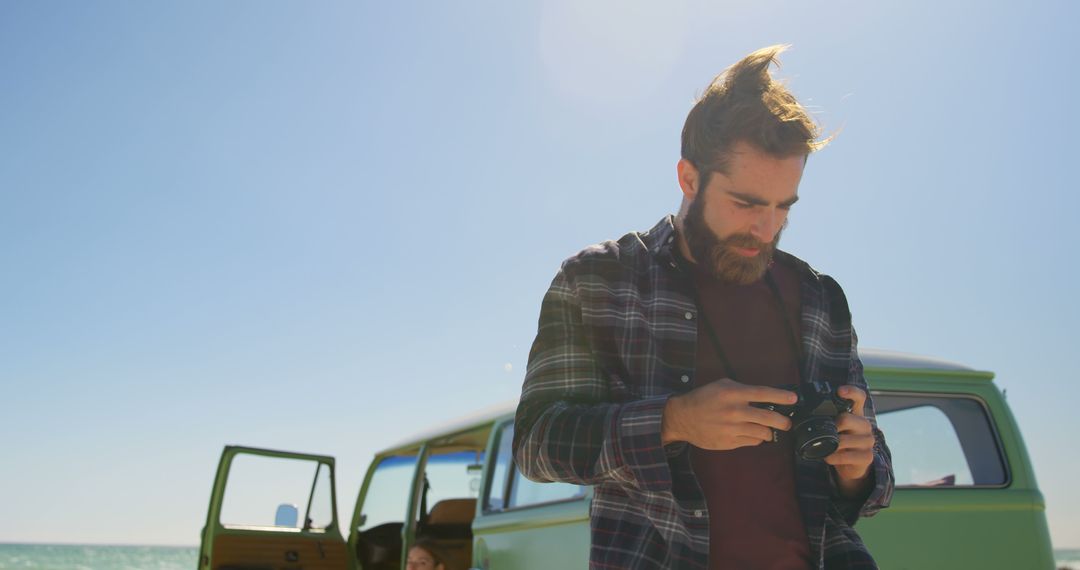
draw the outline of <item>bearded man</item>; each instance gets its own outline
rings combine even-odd
[[[590,566],[594,568],[789,569],[877,568],[852,525],[888,505],[893,487],[891,457],[875,418],[845,297],[837,282],[776,247],[793,204],[808,155],[823,146],[817,126],[784,85],[771,78],[770,69],[783,45],[756,51],[718,75],[689,113],[682,133],[682,157],[676,168],[683,200],[677,217],[667,216],[650,230],[591,246],[565,261],[545,295],[515,421],[514,450],[516,464],[528,479],[592,485]],[[845,407],[831,414],[836,430],[830,446],[790,432],[797,393],[833,393]]]

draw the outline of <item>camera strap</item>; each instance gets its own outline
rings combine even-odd
[[[800,376],[804,367],[803,357],[793,325],[788,317],[787,310],[778,286],[772,274],[771,265],[764,275],[764,279],[770,291],[774,307],[778,312],[784,325],[789,346],[798,361]],[[722,364],[727,371],[730,379],[739,383],[736,371],[726,353],[699,297],[696,286],[692,284],[691,288],[693,299],[698,309],[700,320]],[[688,267],[687,262],[681,255],[674,255],[682,270],[693,280],[692,268]]]

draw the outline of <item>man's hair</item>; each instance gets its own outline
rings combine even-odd
[[[712,172],[725,172],[732,148],[739,140],[748,143],[777,158],[785,158],[798,155],[806,156],[826,145],[829,140],[819,141],[820,129],[783,83],[773,80],[769,68],[771,63],[780,64],[776,57],[789,46],[776,45],[757,50],[731,66],[713,80],[688,114],[682,133],[681,155],[699,170],[703,186]]]

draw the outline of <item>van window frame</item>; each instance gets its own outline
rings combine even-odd
[[[872,397],[913,397],[947,399],[964,399],[973,401],[980,407],[985,421],[989,428],[991,438],[998,454],[998,458],[1002,466],[1004,478],[1003,482],[998,484],[976,484],[943,486],[895,485],[895,490],[912,491],[931,491],[935,492],[948,491],[990,489],[1005,489],[1012,485],[1013,479],[1010,459],[999,430],[995,417],[986,401],[982,396],[973,393],[877,390],[872,389],[870,393]],[[945,414],[951,425],[952,418]],[[886,444],[888,441],[888,433],[885,432]]]
[[[503,506],[499,508],[493,508],[490,503],[493,481],[500,457],[499,453],[505,434],[505,430],[507,426],[513,427],[515,422],[512,418],[499,423],[495,427],[494,439],[487,455],[489,467],[483,481],[484,492],[481,501],[481,510],[484,514],[503,512],[508,509],[505,505],[505,500],[508,495],[513,472],[516,468],[512,447],[510,452],[509,465],[505,475],[505,479],[500,486],[500,495],[503,500]]]

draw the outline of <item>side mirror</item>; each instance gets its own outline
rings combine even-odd
[[[291,528],[297,528],[298,514],[298,509],[296,505],[290,504],[280,504],[277,509],[275,517],[275,526]]]
[[[483,464],[471,464],[466,467],[467,475],[469,478],[469,488],[472,493],[479,493],[480,481],[483,471]]]

